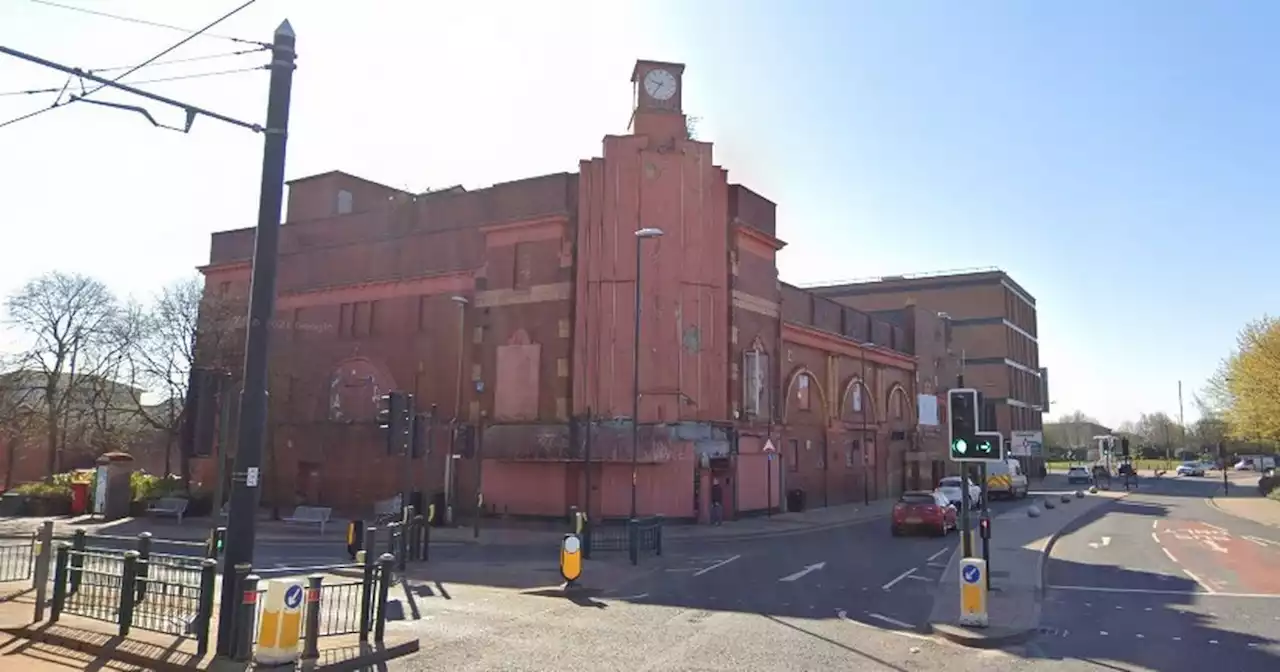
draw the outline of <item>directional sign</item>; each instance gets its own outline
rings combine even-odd
[[[987,627],[989,620],[987,607],[986,564],[981,558],[965,558],[960,561],[960,624],[973,627]]]
[[[284,600],[285,606],[289,609],[296,609],[301,603],[303,596],[303,590],[301,585],[296,584],[289,587],[285,594]]]
[[[977,583],[981,578],[981,571],[978,567],[971,565],[963,567],[962,575],[965,582],[970,583]]]
[[[776,448],[771,440],[772,439],[767,439],[763,447],[763,452],[768,453],[776,453]]]

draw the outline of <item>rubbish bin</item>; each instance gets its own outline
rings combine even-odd
[[[89,494],[89,483],[70,483],[71,493],[70,514],[76,516],[83,515],[88,512]]]
[[[805,492],[800,489],[792,489],[787,492],[787,506],[788,512],[799,512],[805,510]]]

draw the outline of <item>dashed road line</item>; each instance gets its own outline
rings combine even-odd
[[[697,577],[705,574],[713,570],[728,564],[740,558],[742,555],[735,555],[731,557],[696,571],[692,576]]]
[[[954,550],[948,547],[940,550],[927,558],[927,562],[932,562],[936,560],[941,556],[948,552]]]
[[[916,568],[911,568],[892,580],[882,586],[882,590],[888,591],[895,585],[916,572]]]
[[[1215,591],[1205,592],[1190,590],[1178,590],[1127,588],[1119,588],[1100,586],[1061,585],[1052,584],[1046,587],[1051,590],[1083,592],[1166,595],[1209,597],[1236,598],[1280,599],[1280,594],[1264,593],[1235,593]]]
[[[1155,542],[1155,543],[1160,544],[1161,542],[1159,538],[1155,532],[1151,532],[1151,536]]]
[[[1177,558],[1166,548],[1162,547],[1162,549],[1168,558],[1174,563],[1178,563]]]

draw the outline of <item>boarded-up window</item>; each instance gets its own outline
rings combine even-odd
[[[519,330],[508,344],[497,348],[495,396],[495,420],[534,420],[538,419],[540,345],[529,343],[527,334]]]
[[[533,263],[533,244],[529,243],[517,243],[515,251],[515,265],[513,286],[518,289],[528,288],[532,285]]]
[[[810,381],[809,376],[805,374],[801,374],[796,381],[796,397],[797,407],[801,410],[807,411],[811,409]]]
[[[769,406],[767,376],[769,355],[758,350],[751,350],[743,352],[743,407],[745,415],[750,418],[770,415]]]

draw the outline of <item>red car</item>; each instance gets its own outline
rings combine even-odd
[[[957,512],[945,496],[937,492],[914,491],[903,493],[893,508],[891,522],[891,532],[893,536],[901,536],[905,531],[919,529],[928,530],[939,536],[945,536],[949,531],[957,529]]]

